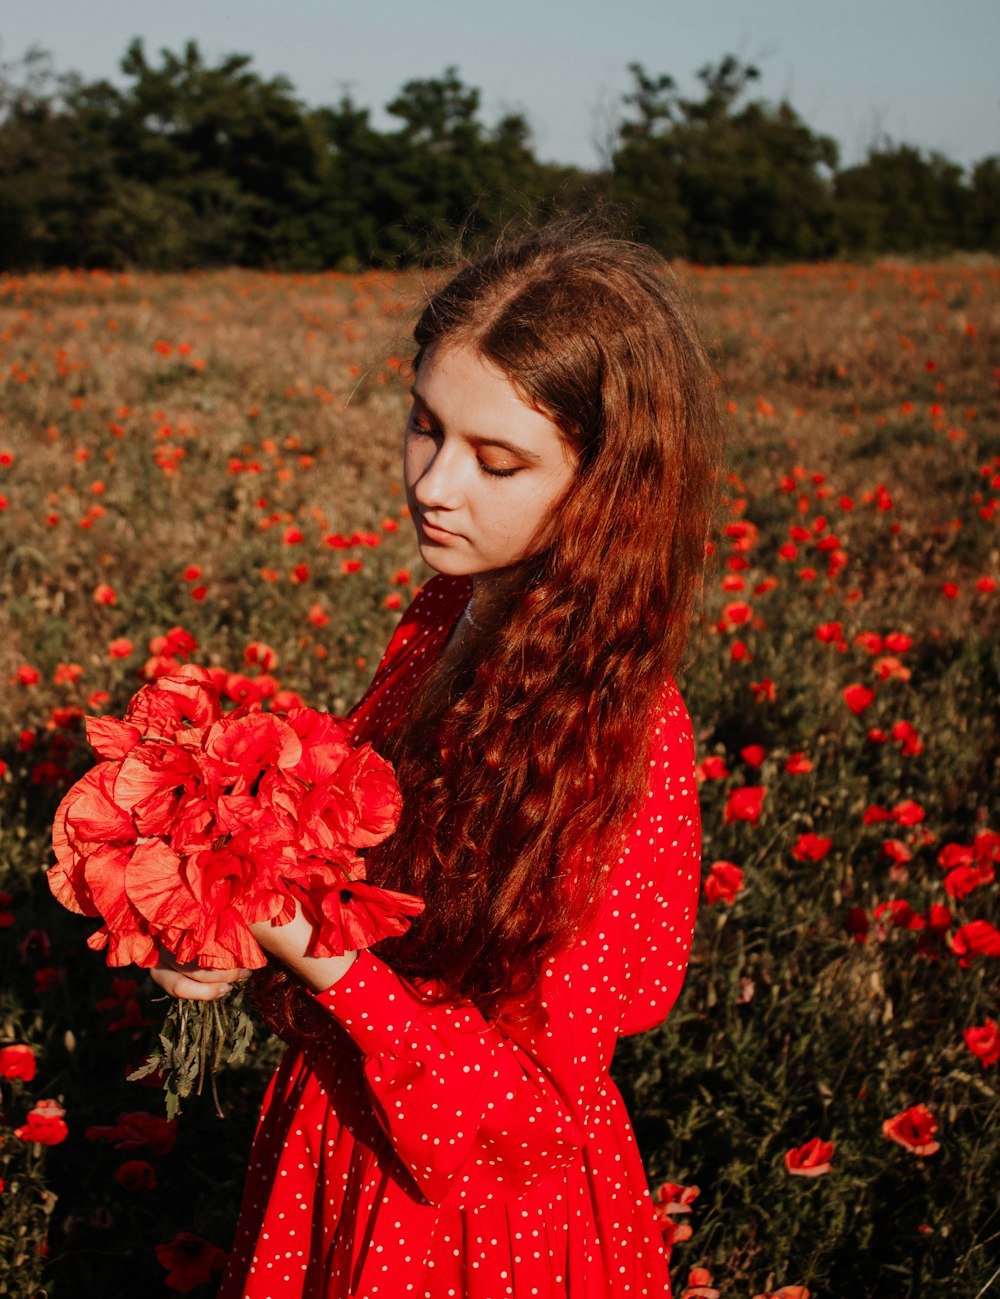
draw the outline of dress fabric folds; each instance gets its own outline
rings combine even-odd
[[[574,945],[551,958],[543,969],[543,995],[530,1015],[520,1003],[489,1024],[467,1003],[428,1004],[376,954],[363,951],[343,979],[312,999],[329,1021],[322,1037],[292,1041],[265,1095],[251,1156],[237,1230],[218,1299],[608,1299],[670,1296],[667,1266],[644,1171],[623,1102],[607,1072],[617,1037],[653,1027],[663,1021],[681,988],[693,929],[699,884],[700,826],[690,719],[674,684],[668,681],[651,726],[648,797],[607,864],[608,884],[599,908]],[[415,687],[444,644],[470,596],[470,579],[438,575],[422,588],[399,624],[369,690],[352,713],[359,735],[376,747],[405,714]]]

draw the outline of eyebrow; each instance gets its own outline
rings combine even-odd
[[[533,463],[539,463],[542,458],[535,453],[499,438],[493,437],[485,437],[473,434],[466,435],[467,439],[482,445],[496,446]],[[409,390],[410,395],[417,401],[438,424],[443,423],[414,384]]]

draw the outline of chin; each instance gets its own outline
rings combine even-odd
[[[461,557],[449,551],[446,547],[427,545],[419,546],[421,557],[430,568],[439,573],[452,576],[468,576],[480,570]]]

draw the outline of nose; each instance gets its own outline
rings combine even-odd
[[[420,508],[428,510],[452,510],[459,504],[460,498],[458,466],[455,455],[444,440],[415,456],[413,483],[413,494]]]

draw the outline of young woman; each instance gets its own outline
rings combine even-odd
[[[673,682],[703,567],[720,440],[712,376],[690,316],[667,269],[649,250],[600,235],[542,234],[505,247],[463,270],[429,302],[417,325],[413,403],[405,433],[405,486],[422,556],[436,572],[405,613],[369,689],[352,713],[358,735],[395,763],[405,802],[400,828],[366,860],[370,880],[423,896],[427,908],[405,936],[338,959],[309,958],[310,922],[255,926],[257,940],[291,975],[309,1015],[287,1014],[289,1049],[265,1097],[221,1299],[445,1298],[594,1299],[669,1295],[668,1274],[643,1169],[623,1104],[607,1073],[617,1037],[659,1025],[677,996],[684,974],[698,897],[700,832],[690,720]],[[164,967],[154,977],[175,995],[210,999],[245,972],[187,972]]]

